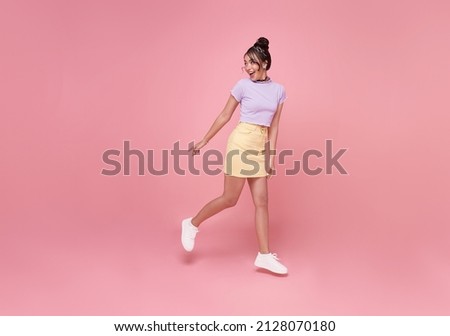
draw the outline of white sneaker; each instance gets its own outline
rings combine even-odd
[[[259,251],[254,263],[256,265],[255,266],[266,269],[274,273],[281,274],[286,274],[288,273],[288,269],[282,264],[277,260],[279,260],[276,254],[275,253],[261,254]]]
[[[192,216],[191,218],[187,218],[182,221],[182,233],[181,238],[182,244],[185,250],[189,252],[193,250],[194,247],[196,234],[199,232],[198,228],[194,226],[191,222]]]

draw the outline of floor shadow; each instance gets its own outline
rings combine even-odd
[[[194,252],[181,252],[180,258],[182,263],[185,265],[191,265],[195,263],[198,259],[196,253]]]

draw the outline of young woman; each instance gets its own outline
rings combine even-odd
[[[202,140],[195,144],[192,149],[194,154],[204,147],[231,118],[236,107],[240,104],[240,121],[229,136],[224,161],[224,190],[222,195],[206,204],[194,217],[187,218],[182,221],[182,244],[186,251],[192,251],[197,233],[202,222],[226,208],[233,207],[237,202],[246,180],[250,188],[255,208],[255,220],[259,251],[254,263],[258,267],[280,274],[287,274],[287,269],[279,260],[275,254],[270,252],[268,234],[268,201],[267,180],[271,177],[273,169],[273,156],[276,146],[280,116],[286,96],[284,87],[268,78],[267,72],[271,66],[271,56],[269,52],[269,41],[262,36],[244,55],[244,68],[249,77],[238,81],[232,89],[230,96],[224,108]]]

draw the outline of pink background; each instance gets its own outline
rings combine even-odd
[[[1,0],[0,7],[0,107],[1,113],[0,314],[7,315],[450,315],[449,172],[450,5],[448,1],[258,1],[254,3],[238,1],[50,1]],[[222,193],[223,175],[178,176],[171,170],[169,176],[137,175],[137,160],[133,157],[132,176],[102,176],[100,170],[112,168],[101,161],[106,149],[122,149],[126,139],[134,149],[154,150],[157,155],[178,141],[186,149],[190,141],[201,139],[224,105],[232,85],[245,75],[241,71],[243,53],[260,35],[269,38],[273,61],[269,75],[286,86],[288,97],[282,117],[278,148],[293,150],[296,161],[307,149],[325,150],[325,139],[333,139],[333,149],[349,148],[339,161],[350,174],[277,176],[270,180],[271,245],[291,271],[287,278],[256,271],[252,264],[257,251],[251,196],[246,186],[237,206],[213,217],[202,225],[195,250],[190,256],[183,251],[179,240],[180,219],[194,215],[206,202]],[[205,149],[223,150],[228,135],[238,120],[238,112]],[[310,162],[323,168],[323,158]]]

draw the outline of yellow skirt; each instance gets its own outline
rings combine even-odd
[[[265,147],[268,140],[268,127],[244,122],[239,122],[229,136],[226,149],[226,154],[224,159],[223,172],[227,175],[246,178],[257,177],[264,177],[268,175],[269,167],[269,157],[267,154],[267,160],[265,153],[270,149]]]

